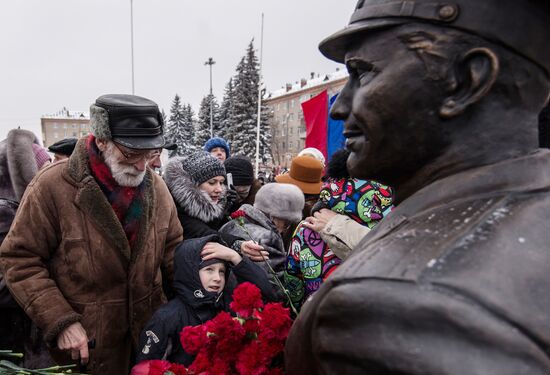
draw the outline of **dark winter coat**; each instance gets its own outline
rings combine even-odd
[[[221,311],[229,311],[229,305],[232,300],[232,294],[236,284],[228,285],[231,271],[236,278],[238,284],[247,281],[259,287],[265,299],[269,300],[273,299],[273,291],[263,271],[246,257],[236,266],[230,267],[226,273],[226,286],[221,293],[208,292],[202,286],[199,276],[201,258],[200,253],[207,242],[219,242],[219,235],[212,235],[207,237],[193,239],[184,241],[176,250],[174,262],[174,288],[176,292],[176,297],[157,311],[143,330],[140,337],[140,343],[136,362],[154,359],[165,359],[188,366],[192,361],[194,357],[184,351],[180,342],[179,334],[184,327],[199,325],[213,318]]]
[[[181,163],[168,163],[163,176],[177,207],[178,217],[182,226],[186,239],[197,238],[215,234],[227,220],[225,216],[225,190],[220,200],[216,203],[211,200],[207,193],[203,192],[192,179],[188,172],[184,170]],[[223,235],[222,238],[225,244],[230,246],[240,238],[229,235]]]
[[[235,220],[231,220],[220,229],[220,233],[225,234],[229,234],[249,240],[252,239],[261,245],[269,254],[269,264],[273,269],[281,282],[283,281],[283,275],[285,268],[286,252],[282,238],[273,222],[260,210],[252,206],[246,204],[240,207],[246,214],[244,221],[244,228]],[[272,274],[265,262],[258,262],[269,276],[272,283],[274,283]]]
[[[95,374],[126,374],[129,370],[131,353],[135,351],[140,332],[153,313],[166,300],[162,291],[163,274],[171,280],[173,275],[173,250],[182,240],[182,231],[173,201],[162,179],[148,170],[145,176],[144,211],[136,244],[131,251],[124,231],[111,206],[90,172],[85,139],[81,139],[69,160],[56,163],[40,171],[27,188],[11,229],[0,249],[0,265],[12,293],[28,315],[43,330],[45,339],[53,344],[62,330],[74,322],[81,322],[89,338],[95,339],[96,345],[91,351],[88,369]],[[72,362],[68,354],[55,349],[51,352],[59,363]]]

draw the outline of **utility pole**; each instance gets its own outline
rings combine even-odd
[[[131,20],[131,64],[132,84],[132,95],[136,94],[135,93],[134,76],[134,42],[133,21],[133,0],[130,0]]]
[[[259,172],[259,160],[260,138],[261,112],[262,100],[262,70],[263,58],[264,20],[264,15],[262,12],[261,17],[261,37],[260,50],[259,69],[258,90],[258,94],[257,123],[256,146],[255,169],[255,176],[257,179]]]
[[[212,57],[209,57],[207,61],[203,65],[208,65],[210,69],[210,120],[210,136],[212,139],[213,135],[213,100],[212,79],[212,67],[215,63],[215,62]]]

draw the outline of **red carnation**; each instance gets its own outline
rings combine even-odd
[[[206,326],[204,325],[193,326],[188,326],[184,327],[180,334],[180,341],[184,350],[190,354],[196,354],[201,348],[205,346],[208,340]]]
[[[246,336],[246,331],[236,319],[233,319],[229,313],[222,311],[214,318],[206,323],[206,329],[210,336],[210,341],[213,346],[212,349],[215,355],[222,356],[226,356],[230,357],[235,354],[240,350],[242,339]]]
[[[246,214],[244,210],[238,210],[230,214],[231,219],[235,219],[242,218],[246,217]]]
[[[204,372],[208,373],[211,366],[211,364],[207,355],[206,350],[201,350],[197,355],[193,361],[193,362],[189,367],[189,373],[194,374],[200,374]]]
[[[188,374],[187,370],[184,366],[180,364],[172,363],[170,367],[170,371],[175,375],[186,375]]]
[[[149,362],[149,375],[164,375],[164,373],[170,370],[171,364],[170,362],[161,360],[152,360],[150,361]]]
[[[265,355],[265,353],[262,349],[259,341],[254,340],[243,349],[238,355],[235,367],[239,374],[243,374],[258,375],[265,373],[267,371],[267,367],[271,361],[271,357]]]
[[[290,317],[288,308],[283,307],[281,303],[270,303],[266,305],[261,314],[262,321],[260,327],[260,336],[269,340],[275,339],[284,341],[288,335],[292,324],[292,321]]]
[[[255,309],[259,309],[263,307],[263,302],[261,296],[261,290],[250,282],[246,282],[239,285],[234,291],[233,296],[233,300],[230,304],[230,309],[237,313],[239,317],[247,319],[251,317]]]

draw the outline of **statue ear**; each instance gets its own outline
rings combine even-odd
[[[440,109],[440,116],[444,118],[450,118],[458,115],[464,112],[468,106],[477,102],[485,96],[490,90],[494,83],[499,72],[499,60],[495,53],[489,49],[485,48],[476,48],[469,51],[456,62],[454,67],[454,71],[456,86],[453,94],[445,99]]]

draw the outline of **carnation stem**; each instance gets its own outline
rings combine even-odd
[[[260,254],[264,262],[268,267],[275,281],[278,286],[283,292],[289,303],[291,309],[296,317],[298,314],[297,310],[295,307],[291,299],[289,291],[287,290],[279,279],[276,273],[266,258],[260,250]],[[244,225],[244,217],[239,217],[238,223],[243,230],[248,236],[255,244],[259,245],[257,241],[254,240]]]

